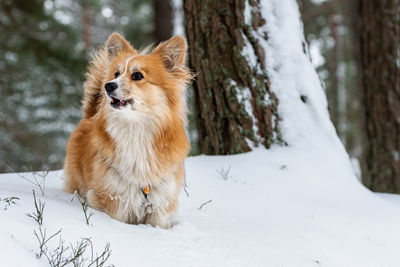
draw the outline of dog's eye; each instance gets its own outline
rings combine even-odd
[[[118,71],[114,73],[115,78],[117,78],[120,74]]]
[[[136,81],[139,80],[143,79],[144,78],[141,72],[136,72],[132,73],[132,80]]]

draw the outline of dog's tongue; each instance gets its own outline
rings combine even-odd
[[[125,105],[125,101],[124,100],[120,100],[120,104],[123,105]]]

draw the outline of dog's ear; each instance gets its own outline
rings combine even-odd
[[[107,54],[109,59],[112,60],[119,52],[124,51],[130,51],[134,52],[135,50],[134,49],[126,39],[121,35],[117,33],[112,33],[109,37],[106,43]]]
[[[159,53],[162,58],[163,63],[167,70],[171,72],[175,72],[179,70],[184,67],[185,62],[185,58],[187,47],[186,40],[182,37],[178,36],[174,36],[168,40],[158,45],[153,51],[153,53]]]

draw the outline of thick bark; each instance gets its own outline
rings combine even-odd
[[[154,16],[154,36],[156,43],[167,40],[172,36],[173,30],[173,22],[172,20],[173,12],[171,4],[171,0],[153,0]]]
[[[389,0],[373,1],[359,0],[358,11],[359,15],[360,51],[360,69],[362,73],[363,99],[364,103],[367,144],[365,151],[365,165],[363,174],[364,182],[373,190],[383,192],[395,192],[400,193],[400,77],[399,58],[400,41],[399,0]]]
[[[186,33],[189,41],[190,57],[190,66],[197,76],[193,84],[195,96],[196,116],[199,139],[199,149],[201,153],[210,154],[232,154],[250,151],[252,146],[260,144],[268,148],[273,143],[280,142],[278,123],[279,119],[277,110],[278,100],[270,90],[270,82],[265,70],[265,53],[260,42],[267,39],[267,33],[261,32],[267,18],[263,18],[260,11],[260,3],[256,0],[229,0],[223,1],[201,0],[185,0],[184,7]],[[244,13],[246,8],[250,10],[251,21],[246,21]]]

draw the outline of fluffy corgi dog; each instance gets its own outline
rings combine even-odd
[[[65,191],[71,193],[77,191],[81,196],[85,196],[90,206],[99,210],[104,211],[112,217],[123,222],[136,224],[143,223],[166,228],[171,227],[171,217],[177,209],[177,199],[184,180],[184,161],[190,147],[185,131],[186,115],[185,88],[191,77],[189,70],[185,66],[186,41],[183,37],[176,36],[157,46],[151,53],[137,51],[120,35],[115,33],[110,36],[105,45],[93,58],[86,77],[83,105],[83,117],[76,129],[71,135],[67,145],[64,169],[65,175]]]

